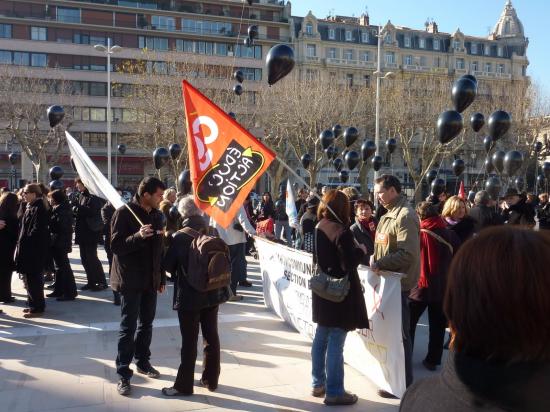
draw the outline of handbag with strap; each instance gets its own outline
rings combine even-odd
[[[323,271],[317,261],[318,230],[316,226],[315,230],[314,249],[313,257],[314,271],[310,281],[310,285],[313,292],[318,296],[324,299],[332,302],[339,303],[343,301],[349,292],[350,286],[349,276],[346,274],[343,278],[338,278],[330,275]]]
[[[435,239],[441,243],[445,245],[449,248],[451,255],[455,254],[454,253],[454,249],[453,246],[439,235],[434,232],[427,229],[421,229],[421,233],[422,232],[426,233],[431,236]]]

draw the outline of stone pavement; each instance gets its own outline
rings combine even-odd
[[[46,314],[41,318],[25,320],[23,314],[25,292],[20,281],[14,278],[14,291],[17,301],[13,304],[0,306],[6,312],[0,316],[0,410],[12,412],[43,411],[188,411],[192,410],[295,411],[328,410],[321,400],[310,396],[310,343],[265,308],[262,297],[259,267],[254,261],[249,261],[249,278],[255,285],[251,289],[243,288],[244,301],[224,304],[220,307],[219,327],[222,350],[222,369],[219,388],[213,393],[196,385],[194,396],[186,398],[167,398],[162,395],[160,388],[172,385],[179,365],[180,335],[176,313],[170,307],[173,290],[171,282],[164,294],[159,297],[152,346],[152,363],[161,373],[161,379],[154,380],[135,374],[132,380],[133,390],[129,397],[118,396],[116,389],[117,376],[114,366],[120,309],[113,305],[111,289],[100,292],[80,292],[78,299],[71,302],[58,302],[51,298],[47,299]],[[399,401],[377,397],[375,385],[346,364],[345,388],[358,394],[360,401],[352,407],[332,408],[350,411],[397,411]],[[415,364],[415,377],[428,376],[429,372],[423,369],[420,363],[427,347],[427,327],[418,325]],[[85,283],[85,276],[76,247],[70,258],[79,287]],[[199,380],[201,351],[194,377]],[[100,256],[107,269],[105,254],[101,249]]]

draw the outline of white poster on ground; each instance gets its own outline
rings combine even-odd
[[[348,334],[344,352],[345,361],[373,381],[379,388],[401,397],[405,390],[405,368],[402,335],[400,274],[387,272],[380,276],[360,265],[359,276],[364,289],[364,294],[370,325],[369,330],[358,330]],[[255,238],[262,273],[264,298],[267,306],[273,310],[283,319],[304,335],[312,339],[314,335],[316,326],[312,321],[311,291],[309,285],[309,281],[313,272],[312,256],[308,253],[296,250],[274,243],[262,238]]]

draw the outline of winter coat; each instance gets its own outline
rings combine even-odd
[[[475,232],[476,220],[466,215],[463,219],[456,223],[450,223],[447,219],[447,228],[453,231],[457,235],[460,240],[460,244],[464,243],[473,236]]]
[[[537,215],[539,222],[539,228],[542,229],[546,229],[546,230],[550,229],[550,202],[548,202],[543,205],[542,204],[538,207],[537,211]]]
[[[247,241],[246,234],[252,236],[256,235],[256,231],[248,219],[244,210],[245,209],[241,207],[234,220],[226,229],[218,225],[212,218],[210,222],[210,226],[217,230],[221,239],[229,246],[244,243]],[[241,230],[237,229],[240,225]]]
[[[370,257],[374,251],[374,241],[373,236],[367,229],[366,230],[356,217],[354,224],[350,228],[355,238],[358,242],[366,247],[367,252],[362,259],[361,264],[368,266],[370,263]],[[373,235],[375,232],[376,228],[376,224],[373,218],[368,222],[373,224]]]
[[[500,225],[504,223],[504,221],[500,215],[495,209],[485,205],[476,205],[470,209],[469,214],[470,217],[475,220],[474,229],[475,233],[479,233],[483,229],[488,227]]]
[[[116,209],[114,207],[109,201],[101,209],[101,216],[104,226],[103,234],[105,235],[104,246],[105,250],[108,256],[112,256],[111,248],[110,244],[111,240],[110,241],[111,235],[111,223],[113,215]]]
[[[23,274],[41,274],[46,265],[49,254],[50,240],[50,236],[48,227],[49,223],[49,213],[46,209],[42,198],[37,198],[27,206],[22,219],[17,245],[17,250],[15,259],[16,271]]]
[[[78,198],[78,204],[74,205],[74,209],[76,214],[75,237],[75,243],[79,245],[90,243],[98,243],[100,240],[103,233],[102,229],[98,231],[95,231],[90,228],[90,222],[101,220],[101,210],[103,203],[101,199],[94,195],[90,194],[88,190],[83,191]]]
[[[382,270],[397,272],[408,275],[401,280],[401,286],[402,292],[408,291],[416,286],[420,271],[420,244],[419,237],[420,225],[418,217],[414,210],[409,206],[405,196],[401,195],[387,208],[387,212],[381,217],[377,227],[375,238],[374,255],[375,261],[378,267]]]
[[[271,218],[275,219],[275,207],[273,201],[265,202],[262,200],[260,204],[258,206],[256,211],[257,217],[257,221],[265,220],[266,219]]]
[[[4,220],[6,225],[4,228],[0,230],[0,273],[8,273],[13,271],[15,267],[14,260],[14,255],[19,232],[19,222],[16,216],[0,216],[0,220]]]
[[[550,411],[550,366],[548,362],[517,363],[513,364],[479,360],[465,355],[455,353],[451,351],[442,372],[438,375],[417,381],[408,388],[401,401],[400,412],[420,412],[429,411],[462,412],[474,411],[485,412],[545,412]]]
[[[338,222],[326,219],[322,219],[317,226],[317,241],[316,260],[321,269],[329,275],[340,278],[348,274],[350,282],[350,289],[344,300],[339,303],[328,301],[312,293],[312,308],[313,322],[326,327],[335,327],[350,331],[369,327],[367,311],[360,281],[357,270],[363,256],[363,251],[355,246],[353,235],[349,228]]]
[[[111,225],[111,248],[113,255],[113,259],[111,271],[111,285],[113,290],[122,292],[129,291],[155,291],[159,289],[160,285],[164,285],[166,281],[164,272],[161,268],[163,249],[163,233],[157,233],[144,240],[139,233],[141,225],[127,208],[126,206],[122,206],[113,213]],[[140,206],[136,195],[133,201],[128,205],[139,218],[144,225],[151,224],[154,232],[163,232],[163,214],[155,208],[148,212]]]
[[[504,219],[506,224],[513,225],[535,226],[535,209],[530,205],[526,203],[526,198],[521,198],[518,203],[509,207],[508,209],[503,210],[502,215]]]
[[[66,253],[70,253],[72,249],[73,224],[74,220],[72,211],[69,202],[67,201],[53,207],[50,218],[50,222],[49,226],[51,235],[51,245],[53,249]]]
[[[286,201],[284,198],[280,198],[276,201],[275,206],[275,220],[280,221],[287,221],[289,220],[288,216],[286,212]]]
[[[177,274],[176,278],[178,283],[177,294],[175,301],[175,308],[181,311],[199,311],[206,308],[218,305],[227,301],[229,297],[229,290],[227,287],[213,290],[208,292],[202,292],[198,291],[189,285],[186,276],[188,266],[189,252],[193,238],[180,230],[174,234],[169,248],[163,262],[163,269],[173,275]],[[189,227],[204,234],[208,229],[204,219],[200,216],[192,216],[184,221],[184,227]]]

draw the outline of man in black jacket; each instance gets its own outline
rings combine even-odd
[[[165,275],[161,268],[163,245],[163,214],[158,209],[165,187],[159,179],[150,176],[142,181],[132,202],[127,205],[132,211],[125,206],[115,211],[111,224],[111,248],[113,255],[111,274],[111,287],[121,295],[121,318],[116,365],[120,378],[117,389],[120,395],[129,395],[131,391],[130,380],[133,374],[129,366],[135,357],[138,372],[152,378],[157,378],[161,375],[150,363],[150,345],[152,337],[152,326],[156,309],[157,292],[162,293],[165,288]]]
[[[500,215],[496,210],[494,202],[486,191],[479,191],[475,194],[474,205],[468,215],[476,221],[474,230],[476,234],[483,229],[492,226],[500,225],[504,223],[504,221]]]
[[[520,225],[534,227],[535,225],[535,211],[533,207],[526,203],[526,196],[523,194],[519,194],[517,190],[513,188],[508,188],[504,197],[504,208],[502,212],[503,220],[504,218],[506,224],[513,225]]]
[[[103,228],[103,223],[101,219],[101,215],[102,201],[96,196],[91,194],[78,177],[75,181],[75,186],[80,193],[77,202],[73,203],[73,209],[76,215],[75,234],[75,243],[79,245],[81,261],[86,273],[87,279],[87,284],[81,287],[81,290],[87,290],[98,291],[107,288],[104,270],[97,254],[97,249],[101,236]]]
[[[539,223],[539,229],[550,230],[550,206],[549,197],[548,193],[543,193],[538,196],[540,201],[537,210],[537,215]]]

